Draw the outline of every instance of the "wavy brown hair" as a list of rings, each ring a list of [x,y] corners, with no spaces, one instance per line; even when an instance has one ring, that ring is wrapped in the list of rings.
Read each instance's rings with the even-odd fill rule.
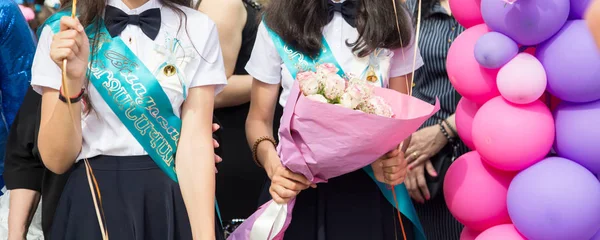
[[[96,33],[101,29],[98,27],[107,4],[106,0],[77,0],[77,8],[80,22],[84,27],[95,26]],[[185,26],[185,30],[187,31],[187,16],[178,6],[192,7],[192,0],[159,0],[162,5],[171,9],[179,15],[180,22],[179,29],[180,31],[182,26]],[[96,53],[99,33],[95,35],[95,38],[90,40],[91,57],[92,61],[97,55]],[[92,104],[87,93],[85,93],[83,99],[86,104],[85,113],[89,113],[93,108]],[[70,9],[72,5],[73,0],[61,0],[62,10]],[[89,86],[89,76],[87,81],[86,88]],[[88,70],[88,76],[89,74],[89,68]]]
[[[348,0],[357,2],[357,28],[359,36],[355,43],[347,43],[359,57],[367,56],[378,48],[397,49],[410,45],[413,33],[412,20],[405,4],[398,0]],[[319,53],[322,45],[322,29],[328,22],[328,10],[327,6],[328,0],[270,0],[265,10],[264,20],[267,26],[280,36],[284,41],[299,51],[313,57]],[[398,37],[398,29],[399,25],[400,35]],[[393,6],[395,1],[396,11]]]

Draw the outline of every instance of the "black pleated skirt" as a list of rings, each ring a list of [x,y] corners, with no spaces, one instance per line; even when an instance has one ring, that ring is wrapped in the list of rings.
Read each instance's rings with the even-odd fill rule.
[[[186,209],[179,186],[160,170],[149,156],[114,157],[110,156],[100,156],[89,160],[100,189],[109,238],[113,240],[192,240],[191,229]],[[79,161],[72,170],[58,204],[50,234],[50,240],[101,240],[101,233],[92,199],[83,161]],[[220,224],[214,211],[216,221],[215,228],[216,235],[218,240],[223,238]]]
[[[327,183],[318,185],[316,189],[310,188],[301,192],[297,198],[296,204],[293,210],[291,224],[285,233],[284,240],[291,240],[402,240],[403,238],[396,210],[386,199],[372,180],[362,169],[333,179]],[[411,221],[402,215],[402,220],[408,240],[416,239]],[[263,203],[271,199],[267,186],[263,191],[261,198]]]

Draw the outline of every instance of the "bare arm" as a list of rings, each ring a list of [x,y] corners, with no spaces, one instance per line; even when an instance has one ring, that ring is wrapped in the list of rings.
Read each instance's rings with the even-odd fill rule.
[[[240,105],[250,101],[250,96],[252,77],[248,75],[233,75],[234,70],[241,46],[242,40],[242,31],[246,23],[247,13],[242,1],[236,0],[203,0],[200,5],[199,10],[208,15],[216,23],[219,34],[219,39],[222,49],[226,73],[228,80],[228,85],[215,97],[215,108],[220,108]]]
[[[176,158],[176,168],[183,197],[188,213],[193,232],[194,239],[211,240],[215,239],[214,231],[215,221],[214,215],[215,211],[214,199],[215,195],[215,179],[214,156],[212,133],[212,117],[215,86],[202,86],[190,89],[188,98],[184,103],[182,113],[182,128]]]
[[[40,198],[40,193],[29,189],[15,189],[10,191],[10,201],[8,221],[8,240],[21,240],[26,238],[29,226],[38,206]]]
[[[41,157],[45,166],[54,173],[61,174],[66,172],[72,165],[76,159],[82,146],[81,119],[81,103],[72,103],[71,109],[75,123],[72,122],[69,111],[69,106],[65,103],[59,100],[59,91],[48,88],[44,88],[42,98],[42,102],[41,119],[38,140],[38,146]]]
[[[274,112],[277,102],[279,91],[279,84],[270,84],[264,83],[258,80],[254,79],[252,85],[252,99],[250,109],[246,123],[246,131],[248,143],[252,147],[257,139],[264,136],[273,136],[273,126]],[[257,155],[259,160],[269,176],[271,178],[275,169],[281,164],[275,148],[269,141],[264,141],[258,146]]]
[[[38,146],[41,157],[44,163],[48,169],[58,174],[64,173],[71,167],[80,151],[82,145],[81,120],[82,102],[72,103],[70,110],[68,104],[59,100],[59,91],[55,89],[43,86],[41,117],[39,134],[38,139]],[[66,72],[67,77],[66,82],[67,86],[61,86],[66,87],[71,91],[67,97],[71,97],[79,93],[82,88],[88,63],[89,49],[89,43],[83,27],[78,20],[67,17],[61,18],[61,31],[53,36],[49,54],[53,61],[60,67],[64,59],[68,60]],[[51,81],[60,81],[60,76],[55,76],[56,80],[52,79]],[[74,113],[71,119],[70,112]]]

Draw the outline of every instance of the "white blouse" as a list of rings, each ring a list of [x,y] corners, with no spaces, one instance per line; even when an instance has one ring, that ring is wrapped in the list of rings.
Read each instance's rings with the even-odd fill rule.
[[[294,81],[290,73],[284,64],[263,22],[259,27],[253,51],[249,60],[245,68],[249,74],[259,81],[270,84],[281,84],[283,91],[278,102],[284,107]],[[323,33],[326,40],[329,45],[334,56],[343,69],[345,73],[360,76],[369,63],[369,57],[358,58],[352,51],[352,48],[346,45],[346,41],[351,42],[355,42],[359,35],[357,29],[347,24],[340,13],[336,12],[331,22],[324,27]],[[415,50],[413,43],[409,47],[395,50],[385,57],[380,64],[380,69],[384,83],[378,83],[378,85],[387,86],[387,81],[391,78],[405,75],[413,72],[413,65]],[[423,65],[423,61],[418,50],[417,52],[415,70]]]
[[[158,35],[154,41],[147,37],[138,26],[128,25],[120,35],[123,41],[151,72],[155,72],[169,56],[177,58],[177,67],[183,71],[182,76],[187,92],[189,88],[211,85],[217,85],[215,95],[221,90],[227,82],[216,26],[206,15],[190,8],[180,7],[187,16],[187,27],[179,28],[180,19],[176,12],[162,5],[158,0],[150,0],[142,6],[136,9],[130,9],[120,0],[109,0],[108,4],[120,9],[128,14],[139,14],[149,9],[156,8],[161,8],[161,27]],[[83,145],[78,160],[101,155],[125,156],[148,155],[142,147],[105,102],[93,85],[89,84],[87,91],[93,106],[93,111],[86,115],[82,113],[82,125]],[[51,60],[49,52],[54,32],[47,26],[42,32],[35,56],[32,68],[32,84],[35,90],[41,94],[43,87],[59,90],[61,86],[61,69]],[[177,74],[168,77],[161,71],[156,71],[158,81],[169,98],[172,104],[174,113],[179,117],[184,97],[184,90],[180,79]],[[166,46],[172,46],[174,37],[181,42],[181,48],[173,52],[167,50]]]

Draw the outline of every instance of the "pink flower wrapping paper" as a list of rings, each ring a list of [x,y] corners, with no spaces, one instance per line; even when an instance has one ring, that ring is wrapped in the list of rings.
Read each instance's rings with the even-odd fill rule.
[[[369,165],[381,156],[393,149],[414,132],[429,118],[439,110],[439,101],[434,105],[390,89],[374,88],[374,94],[382,98],[391,106],[394,116],[390,118],[353,110],[332,104],[324,103],[309,99],[301,93],[297,80],[291,90],[281,121],[281,125],[279,130],[280,142],[277,149],[283,165],[292,171],[301,174],[314,183],[323,183],[332,178],[358,170]],[[296,200],[292,200],[287,204],[280,204],[270,201],[262,206],[229,236],[228,240],[276,240],[283,239],[284,234],[292,219],[292,210]]]

